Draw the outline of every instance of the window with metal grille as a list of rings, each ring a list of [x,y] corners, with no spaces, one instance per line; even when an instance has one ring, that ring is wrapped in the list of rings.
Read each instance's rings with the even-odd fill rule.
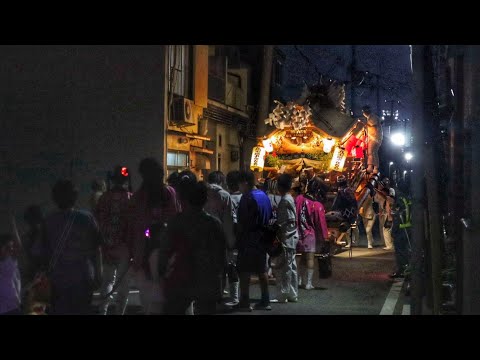
[[[169,70],[169,90],[173,93],[187,98],[192,100],[193,90],[193,46],[189,45],[170,45],[169,48],[168,60]]]
[[[189,159],[188,153],[184,152],[173,151],[169,151],[168,153],[167,151],[167,167],[172,168],[187,168],[189,164]]]

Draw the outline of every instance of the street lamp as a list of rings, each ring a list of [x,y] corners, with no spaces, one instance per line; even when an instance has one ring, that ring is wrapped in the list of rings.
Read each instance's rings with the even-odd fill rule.
[[[400,133],[395,133],[391,136],[391,140],[394,145],[399,146],[404,146],[405,144],[405,138],[404,134]]]
[[[409,161],[413,158],[413,154],[409,152],[405,153],[405,158],[408,162]]]
[[[389,175],[389,178],[391,178],[391,166],[395,163],[391,162],[389,164],[389,173],[388,171]]]

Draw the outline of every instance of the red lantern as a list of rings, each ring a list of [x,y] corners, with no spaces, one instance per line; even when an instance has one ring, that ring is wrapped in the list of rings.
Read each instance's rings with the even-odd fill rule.
[[[127,167],[122,167],[121,171],[121,175],[125,177],[128,177],[129,173],[128,175],[128,171]]]

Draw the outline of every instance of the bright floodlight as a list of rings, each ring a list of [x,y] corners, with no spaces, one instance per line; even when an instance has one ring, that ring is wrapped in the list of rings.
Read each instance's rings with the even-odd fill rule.
[[[397,146],[401,146],[405,145],[405,138],[403,134],[401,133],[396,133],[392,135],[391,138],[392,143]]]
[[[405,159],[408,161],[412,159],[413,157],[413,155],[409,152],[405,154]]]

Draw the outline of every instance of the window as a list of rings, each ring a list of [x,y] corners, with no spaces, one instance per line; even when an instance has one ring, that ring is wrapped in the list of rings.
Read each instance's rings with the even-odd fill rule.
[[[188,168],[189,166],[189,159],[188,153],[180,152],[169,151],[168,153],[167,151],[167,167],[170,168]]]
[[[242,88],[242,79],[240,75],[232,73],[228,73],[227,82],[227,89],[226,104],[240,110],[245,111],[245,94]]]
[[[208,95],[210,99],[223,103],[225,102],[226,82],[227,61],[226,57],[222,56],[209,56],[209,61],[208,90]]]
[[[217,169],[218,171],[222,171],[221,168],[221,161],[222,157],[220,152],[217,156]]]
[[[219,147],[222,147],[222,136],[223,135],[219,134],[218,139],[218,143]]]
[[[228,83],[232,85],[234,87],[240,89],[242,88],[241,83],[241,78],[239,75],[231,73],[228,73]]]
[[[168,60],[169,70],[169,90],[175,94],[181,96],[191,99],[193,98],[193,55],[192,57],[193,50],[193,46],[189,45],[169,45],[169,52]]]

